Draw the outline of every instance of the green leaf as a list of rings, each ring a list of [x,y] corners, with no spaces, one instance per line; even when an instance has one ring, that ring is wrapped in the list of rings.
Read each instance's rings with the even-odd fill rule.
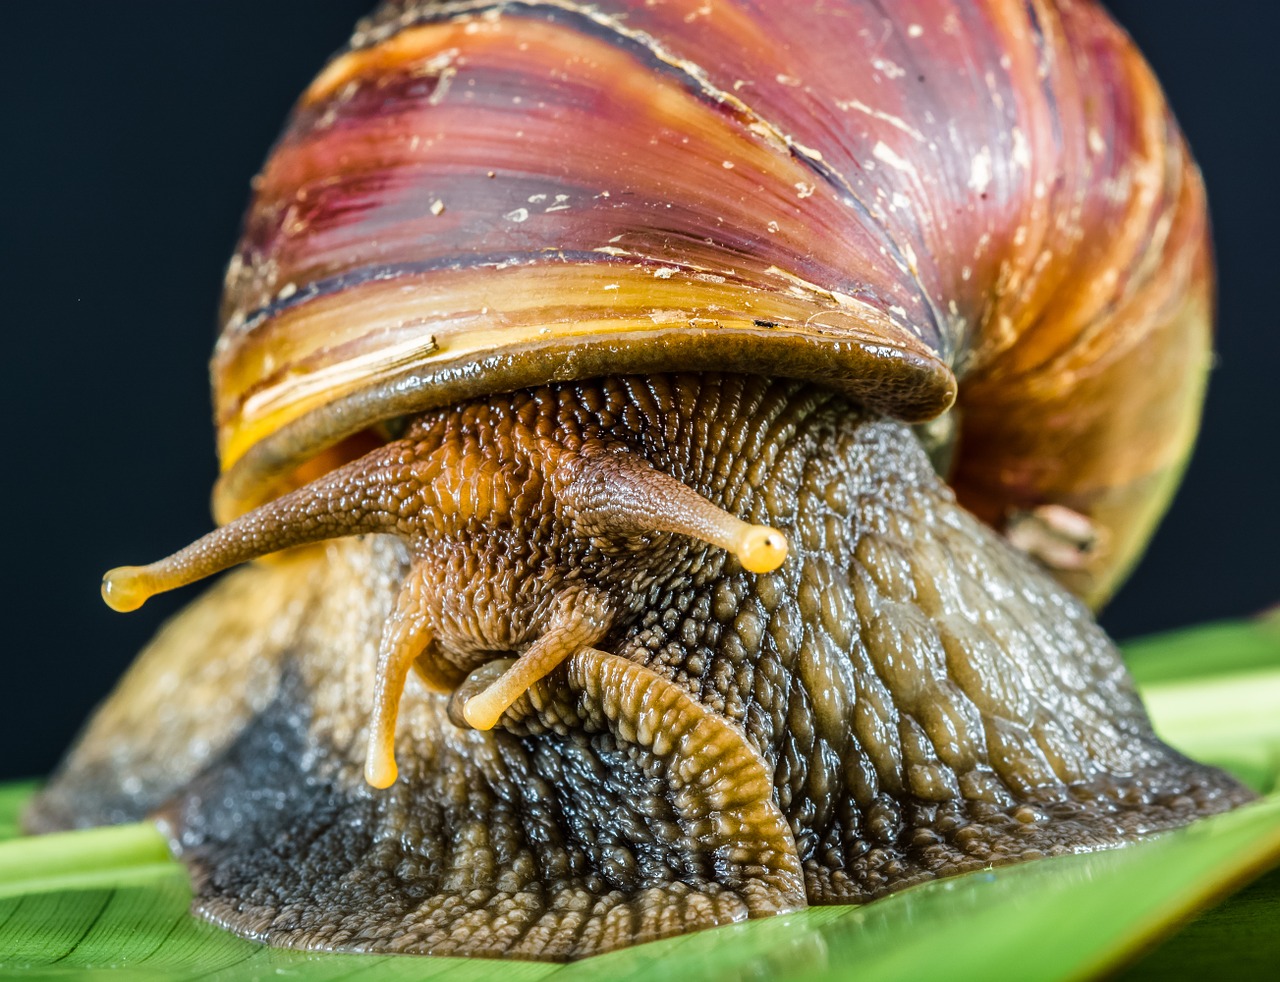
[[[1280,972],[1280,871],[1274,870],[1250,886],[1200,915],[1177,934],[1136,963],[1121,976],[1127,982],[1140,982],[1144,980],[1203,979],[1227,974],[1236,979],[1274,980]]]
[[[190,890],[182,867],[167,859],[166,844],[153,827],[143,824],[0,843],[0,971],[18,979],[233,979],[284,976],[305,980],[376,979],[523,980],[668,982],[672,979],[834,980],[957,979],[1083,979],[1114,971],[1202,907],[1280,862],[1280,792],[1259,803],[1125,849],[1046,860],[922,885],[865,907],[816,908],[792,916],[739,924],[621,951],[567,966],[473,960],[324,954],[273,950],[248,942],[188,916]],[[1261,791],[1280,789],[1280,616],[1246,624],[1213,625],[1130,645],[1133,668],[1158,729],[1176,747],[1232,770]],[[1123,979],[1198,977],[1229,967],[1234,978],[1274,978],[1280,969],[1280,879],[1279,870],[1196,919],[1188,928],[1132,965]],[[28,784],[0,787],[0,840],[16,833],[17,812],[34,787]]]
[[[167,846],[152,824],[138,824],[91,829],[53,836],[38,837],[11,842],[0,849],[0,900],[10,897],[43,892],[89,888],[102,884],[108,886],[118,885],[125,878],[146,880],[159,867],[166,870],[174,865]]]
[[[1196,680],[1250,672],[1280,669],[1280,607],[1272,612],[1254,620],[1218,622],[1126,643],[1124,649],[1126,660],[1135,679],[1144,687],[1160,683]]]
[[[22,805],[38,786],[36,782],[16,782],[8,784],[0,785],[0,843],[19,834],[18,818]]]
[[[1156,729],[1165,740],[1188,755],[1231,771],[1253,788],[1264,793],[1280,788],[1280,611],[1251,622],[1214,624],[1132,643],[1124,649],[1132,672],[1139,684]]]

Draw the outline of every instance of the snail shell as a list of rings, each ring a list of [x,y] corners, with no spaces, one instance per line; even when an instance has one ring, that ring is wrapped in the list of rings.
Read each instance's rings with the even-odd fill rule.
[[[935,875],[1125,841],[1248,800],[1231,778],[1178,757],[1155,738],[1115,651],[1081,603],[995,530],[1038,555],[1080,596],[1100,603],[1133,560],[1164,505],[1193,436],[1208,358],[1210,276],[1202,185],[1149,70],[1117,27],[1087,0],[796,4],[477,1],[384,3],[310,87],[262,172],[229,277],[213,372],[221,475],[213,502],[224,529],[153,567],[112,572],[104,592],[120,608],[243,559],[345,533],[387,532],[237,573],[182,615],[140,660],[34,809],[29,824],[42,829],[155,814],[196,874],[197,910],[248,935],[297,946],[562,958],[809,903],[860,901]]]
[[[1058,504],[1090,519],[1105,546],[1065,578],[1078,593],[1101,602],[1134,560],[1167,502],[1194,435],[1209,356],[1211,282],[1203,185],[1148,66],[1094,2],[871,5],[848,2],[808,15],[790,5],[662,4],[535,2],[384,4],[310,87],[258,180],[243,239],[231,264],[213,373],[222,477],[214,497],[221,522],[279,493],[280,479],[327,449],[385,420],[478,395],[591,375],[725,368],[823,382],[871,409],[913,422],[934,419],[955,402],[957,447],[951,480],[965,506],[998,528],[1016,513]]]

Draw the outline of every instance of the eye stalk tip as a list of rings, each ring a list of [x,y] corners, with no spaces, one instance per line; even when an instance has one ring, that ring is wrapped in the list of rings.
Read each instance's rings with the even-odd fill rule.
[[[743,568],[752,573],[765,573],[774,571],[780,567],[788,554],[788,544],[785,536],[774,528],[762,525],[751,525],[744,529],[740,536],[738,545],[735,551]]]
[[[463,707],[463,717],[472,728],[483,731],[492,729],[507,707],[499,700],[495,702],[489,689],[468,700]]]
[[[384,757],[371,754],[366,762],[364,774],[367,783],[374,788],[381,790],[391,787],[396,781],[398,777],[398,768],[393,757]]]
[[[120,612],[129,612],[140,608],[153,593],[149,586],[145,572],[139,567],[126,566],[112,569],[105,574],[102,581],[101,594],[105,603],[114,610]]]

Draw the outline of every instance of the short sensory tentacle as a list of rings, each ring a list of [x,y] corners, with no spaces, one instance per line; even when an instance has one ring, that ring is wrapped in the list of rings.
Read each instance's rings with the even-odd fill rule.
[[[588,589],[573,589],[561,593],[556,602],[556,609],[547,628],[507,671],[484,690],[467,701],[462,714],[469,725],[478,730],[491,730],[507,709],[534,684],[576,651],[593,646],[601,640],[612,625],[614,614],[604,594]]]
[[[631,536],[657,532],[669,532],[690,536],[733,553],[748,572],[769,573],[780,566],[788,553],[787,538],[775,528],[745,522],[630,451],[589,454],[579,458],[578,472],[560,495],[571,509],[576,530],[587,536]]]
[[[381,789],[389,787],[397,780],[398,770],[395,759],[395,736],[399,707],[408,673],[431,643],[433,636],[428,620],[428,567],[418,562],[409,572],[398,596],[393,611],[384,624],[380,643],[364,774],[369,785]],[[440,681],[420,669],[419,674],[430,687],[440,689]]]

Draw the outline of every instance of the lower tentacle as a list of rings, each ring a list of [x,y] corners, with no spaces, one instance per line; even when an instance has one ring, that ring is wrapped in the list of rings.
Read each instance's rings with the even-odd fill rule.
[[[429,645],[432,637],[427,618],[428,571],[422,563],[411,566],[392,613],[384,624],[379,650],[364,777],[372,787],[382,789],[392,786],[398,775],[395,754],[396,721],[408,673]]]
[[[604,596],[591,590],[575,590],[562,595],[557,601],[556,614],[546,631],[497,679],[465,703],[462,713],[467,724],[478,730],[490,730],[506,710],[532,686],[574,652],[597,643],[609,629],[615,616]]]

